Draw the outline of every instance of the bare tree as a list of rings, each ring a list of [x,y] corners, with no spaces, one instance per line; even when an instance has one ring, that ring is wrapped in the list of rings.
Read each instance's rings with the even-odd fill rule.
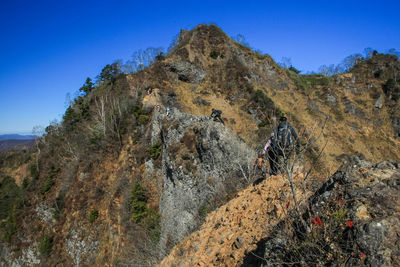
[[[321,75],[326,76],[328,76],[328,67],[325,65],[323,65],[319,67],[318,71]]]
[[[255,174],[255,166],[254,164],[256,159],[252,152],[249,149],[245,143],[241,143],[236,146],[237,150],[235,154],[238,156],[235,159],[234,164],[237,166],[241,173],[246,184],[248,185],[252,182],[253,182]],[[244,162],[243,159],[247,159]]]
[[[105,107],[107,100],[107,96],[101,96],[95,98],[95,104],[96,110],[95,108],[96,116],[96,120],[99,124],[103,135],[104,137],[106,134],[106,111]]]
[[[178,46],[179,42],[179,34],[177,34],[174,36],[173,37],[167,50],[167,54],[169,54],[174,51],[177,46]]]
[[[39,162],[41,151],[40,147],[41,145],[46,143],[45,132],[45,128],[42,126],[38,125],[33,127],[32,132],[37,138],[36,137],[35,143],[37,152],[36,157],[36,168],[38,174],[40,170],[39,167]]]
[[[291,67],[292,65],[291,58],[286,57],[282,57],[280,62],[278,62],[278,66],[279,65],[282,67],[287,69]]]
[[[373,53],[374,49],[370,47],[365,48],[363,51],[365,60],[366,59],[368,59],[372,57],[373,55]]]
[[[233,41],[234,40],[236,42],[245,46],[249,46],[249,44],[246,40],[245,36],[241,34],[237,34],[237,35],[231,37]]]

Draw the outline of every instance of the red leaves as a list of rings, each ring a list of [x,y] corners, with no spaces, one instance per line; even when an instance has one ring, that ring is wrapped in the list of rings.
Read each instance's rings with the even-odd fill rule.
[[[351,228],[354,226],[354,222],[350,220],[347,221],[347,225],[350,229]]]
[[[339,200],[339,205],[342,206],[344,206],[344,200],[342,199]]]
[[[322,222],[319,216],[314,217],[316,218],[312,218],[312,222],[313,222],[315,226],[322,226]]]
[[[286,208],[288,209],[290,205],[290,200],[288,203],[287,201]]]

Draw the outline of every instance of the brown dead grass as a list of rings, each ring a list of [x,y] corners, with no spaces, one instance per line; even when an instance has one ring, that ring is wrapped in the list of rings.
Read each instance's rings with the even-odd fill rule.
[[[197,87],[195,92],[190,91],[191,84],[180,82],[179,86],[176,89],[178,99],[183,107],[183,111],[189,113],[199,116],[209,116],[211,113],[211,108],[219,109],[223,112],[221,117],[225,120],[225,125],[249,143],[250,143],[257,129],[257,126],[252,119],[247,113],[240,109],[240,102],[232,105],[226,100],[222,94],[218,93],[216,89],[205,85]],[[198,106],[193,104],[193,100],[198,96],[211,103],[210,106]],[[203,89],[211,93],[207,95],[203,95],[200,93]],[[236,123],[232,124],[230,119],[234,119]]]

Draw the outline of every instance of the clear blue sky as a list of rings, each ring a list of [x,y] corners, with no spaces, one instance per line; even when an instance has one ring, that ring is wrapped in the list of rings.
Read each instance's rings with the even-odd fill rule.
[[[65,100],[67,92],[73,94],[84,82],[87,77],[94,78],[105,65],[117,59],[127,60],[135,50],[151,46],[167,48],[172,38],[182,28],[189,29],[201,23],[215,23],[229,35],[243,34],[251,46],[271,55],[277,62],[283,57],[290,57],[294,66],[303,71],[315,70],[322,64],[338,63],[345,57],[353,53],[360,52],[366,47],[371,47],[381,51],[391,48],[400,49],[400,1],[394,1],[236,1],[91,1],[61,0],[41,1],[4,0],[1,4],[0,17],[0,133],[29,133],[35,125],[47,126],[52,119],[60,119],[65,110]]]

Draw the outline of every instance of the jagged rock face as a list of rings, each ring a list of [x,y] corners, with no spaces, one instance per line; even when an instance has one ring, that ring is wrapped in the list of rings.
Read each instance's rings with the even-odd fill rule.
[[[400,173],[398,163],[386,161],[374,165],[357,157],[350,157],[347,164],[339,170],[329,179],[321,187],[309,200],[309,212],[302,214],[306,221],[312,221],[312,218],[318,216],[321,220],[321,224],[312,227],[328,230],[332,229],[328,224],[337,224],[341,216],[347,217],[347,225],[336,227],[337,232],[328,234],[320,251],[321,255],[326,252],[326,255],[347,255],[346,259],[338,257],[299,256],[295,254],[301,251],[301,247],[311,240],[304,237],[303,243],[297,242],[298,250],[287,250],[292,239],[290,234],[285,235],[279,231],[280,227],[276,226],[276,232],[259,243],[258,252],[249,253],[244,261],[244,266],[269,266],[278,261],[292,262],[296,259],[302,261],[313,259],[313,261],[322,265],[336,265],[357,266],[361,265],[374,266],[393,266],[400,261],[400,238],[398,234],[400,230],[400,209],[399,205],[400,179]],[[341,207],[330,215],[333,206]],[[267,260],[259,260],[263,258]]]
[[[164,119],[161,133],[163,145],[162,161],[163,183],[163,190],[160,202],[161,224],[161,236],[160,243],[162,256],[187,235],[195,230],[200,224],[206,211],[215,207],[216,203],[222,203],[228,194],[238,189],[244,183],[243,175],[238,169],[242,169],[246,174],[250,165],[249,159],[255,159],[255,152],[233,134],[230,130],[220,123],[212,120],[208,117],[197,117],[189,114],[181,113],[173,108],[172,114]]]
[[[394,136],[397,137],[395,138],[400,137],[400,117],[393,117],[392,120],[392,125],[394,129]]]
[[[263,85],[279,90],[288,89],[291,85],[290,81],[287,77],[286,72],[279,68],[275,62],[269,56],[259,54],[256,58],[249,48],[235,43],[220,29],[213,25],[200,25],[191,31],[182,31],[179,38],[179,44],[174,54],[180,59],[176,60],[168,65],[168,70],[178,74],[178,79],[185,82],[194,83],[199,83],[208,77],[211,80],[215,87],[224,88],[231,90],[238,87],[241,89],[254,86],[254,84]]]
[[[178,80],[185,82],[194,83],[198,83],[202,82],[206,74],[206,71],[202,68],[191,63],[187,61],[178,61],[171,63],[168,67],[170,71],[177,74],[178,76]]]

